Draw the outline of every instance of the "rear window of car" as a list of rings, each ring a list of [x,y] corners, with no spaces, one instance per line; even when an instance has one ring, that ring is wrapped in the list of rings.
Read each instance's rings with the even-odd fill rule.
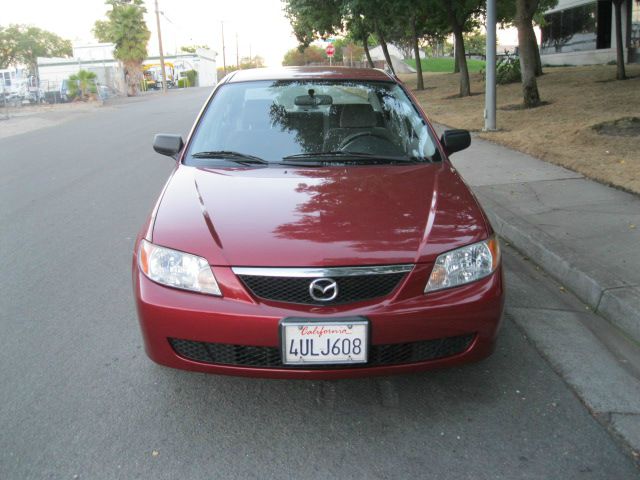
[[[416,161],[430,161],[437,157],[435,142],[428,127],[405,92],[398,84],[390,82],[344,81],[288,81],[264,81],[229,83],[219,88],[206,109],[196,129],[185,159],[186,164],[196,164],[190,156],[195,152],[216,151],[230,151],[257,156],[271,162],[279,162],[286,156],[347,150],[354,152],[395,154],[405,156]]]

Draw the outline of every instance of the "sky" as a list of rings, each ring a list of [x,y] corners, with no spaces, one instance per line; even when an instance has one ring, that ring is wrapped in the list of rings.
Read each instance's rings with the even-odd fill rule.
[[[236,64],[236,33],[239,58],[258,55],[264,58],[267,66],[279,66],[286,51],[297,46],[297,41],[283,12],[281,0],[158,0],[161,17],[161,30],[165,55],[172,54],[183,45],[206,44],[218,53],[217,64],[223,66],[221,22],[224,22],[224,30],[226,61],[227,65]],[[95,21],[102,18],[109,7],[103,0],[65,0],[58,2],[47,0],[32,0],[28,2],[5,0],[0,15],[0,24],[5,26],[11,23],[28,24],[51,31],[64,38],[81,43],[96,43],[91,31]],[[148,46],[149,56],[158,55],[158,42],[154,4],[153,0],[144,0],[148,12],[145,17],[151,36]]]

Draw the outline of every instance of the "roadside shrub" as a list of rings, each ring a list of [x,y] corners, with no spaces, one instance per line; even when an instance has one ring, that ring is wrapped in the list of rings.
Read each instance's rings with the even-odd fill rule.
[[[187,70],[180,73],[180,77],[177,83],[178,88],[182,88],[193,87],[197,85],[197,78],[198,74],[197,70]]]
[[[188,81],[188,86],[196,86],[197,84],[197,80],[198,72],[195,70],[188,70],[183,73],[185,74]]]
[[[92,94],[97,94],[96,81],[96,73],[85,70],[79,70],[77,74],[73,74],[68,79],[68,90],[67,95],[71,98],[82,100],[86,100],[90,98]]]

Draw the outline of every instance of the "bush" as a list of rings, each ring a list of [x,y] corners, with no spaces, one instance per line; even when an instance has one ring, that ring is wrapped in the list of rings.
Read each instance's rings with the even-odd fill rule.
[[[86,100],[93,94],[97,94],[96,81],[96,73],[85,70],[79,70],[77,74],[73,74],[68,79],[68,90],[67,95],[71,98],[82,100]]]
[[[180,73],[180,77],[177,83],[178,88],[184,88],[196,86],[197,80],[197,76],[198,72],[195,70],[187,70]]]
[[[508,54],[504,57],[502,57],[497,61],[496,68],[496,82],[501,85],[510,83],[521,82],[521,75],[520,62],[517,56]]]
[[[195,70],[188,70],[184,72],[183,72],[186,77],[188,81],[188,86],[196,86],[197,84],[197,80],[198,72]]]
[[[512,54],[507,53],[506,55],[498,59],[496,65],[496,83],[502,85],[512,83],[521,82],[521,72],[519,59],[520,58]],[[481,72],[485,81],[486,81],[486,72],[483,68]]]

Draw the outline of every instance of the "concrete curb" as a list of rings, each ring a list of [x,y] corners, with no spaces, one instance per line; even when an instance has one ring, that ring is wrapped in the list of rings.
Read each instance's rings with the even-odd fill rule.
[[[610,274],[606,266],[594,259],[581,257],[535,226],[524,220],[475,189],[475,192],[484,208],[496,232],[513,246],[527,255],[558,281],[572,291],[595,312],[605,318],[613,325],[621,330],[635,342],[640,343],[640,286],[627,284]]]

